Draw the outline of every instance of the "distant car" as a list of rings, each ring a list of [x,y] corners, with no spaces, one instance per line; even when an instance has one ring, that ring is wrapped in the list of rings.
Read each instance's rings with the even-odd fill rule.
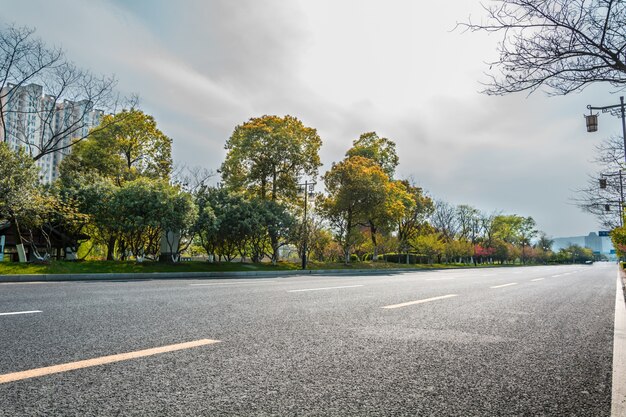
[[[585,264],[593,264],[593,261],[589,260],[585,261]]]

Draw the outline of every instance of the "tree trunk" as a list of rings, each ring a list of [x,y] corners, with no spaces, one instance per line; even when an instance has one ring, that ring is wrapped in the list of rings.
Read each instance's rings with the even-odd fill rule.
[[[115,244],[116,240],[115,237],[110,237],[107,243],[107,252],[106,261],[110,261],[114,260],[114,256]]]
[[[371,238],[373,246],[373,253],[372,260],[376,262],[378,258],[377,243],[376,235],[377,229],[373,222],[370,219],[369,221]]]

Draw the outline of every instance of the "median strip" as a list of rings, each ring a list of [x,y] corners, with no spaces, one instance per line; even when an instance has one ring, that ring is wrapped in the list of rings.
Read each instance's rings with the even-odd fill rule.
[[[292,290],[286,291],[291,293],[296,292],[318,291],[327,290],[337,289],[352,288],[362,287],[365,285],[352,285],[350,286],[346,286],[326,287],[316,288],[304,289]]]
[[[450,294],[446,295],[440,296],[430,298],[412,301],[392,305],[384,306],[381,308],[388,309],[392,309],[404,307],[417,304],[425,303],[438,300],[450,298],[458,296],[458,294]]]
[[[0,313],[0,316],[16,315],[27,314],[41,313],[43,311],[36,310],[32,310],[34,311],[26,311],[14,312]]]
[[[218,343],[218,340],[204,339],[194,341],[170,345],[154,348],[131,352],[107,356],[91,359],[51,366],[39,368],[18,372],[0,375],[0,384],[53,374],[117,362],[144,357],[201,346]]]
[[[492,289],[494,289],[501,288],[516,285],[518,285],[518,283],[507,283],[509,284],[505,284],[494,286],[489,287]]]

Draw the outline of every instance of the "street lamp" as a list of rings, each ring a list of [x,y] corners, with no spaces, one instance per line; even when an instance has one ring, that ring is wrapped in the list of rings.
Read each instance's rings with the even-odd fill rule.
[[[595,107],[587,104],[587,109],[589,109],[590,113],[589,115],[585,115],[587,130],[589,132],[596,132],[598,129],[598,113],[593,114],[594,109],[600,111],[603,113],[610,113],[615,116],[621,118],[622,124],[622,129],[624,145],[624,159],[626,164],[626,130],[625,107],[624,98],[622,95],[620,98],[620,104],[612,105],[601,107]]]
[[[624,96],[620,96],[620,104],[598,107],[587,105],[587,109],[590,111],[590,115],[585,115],[587,131],[590,132],[596,132],[598,129],[598,113],[594,114],[594,110],[604,113],[610,113],[615,116],[621,118],[622,129],[624,148],[624,161],[626,165],[626,124],[625,109]],[[620,187],[620,224],[623,224],[623,219],[624,197],[622,177],[622,169],[620,169],[618,173],[612,174],[602,174],[602,177],[614,176],[619,175]],[[605,189],[607,185],[606,178],[602,178],[599,180],[601,189]],[[609,211],[609,205],[606,205],[604,210]]]
[[[301,269],[306,271],[307,261],[307,248],[308,232],[307,217],[308,197],[313,196],[314,190],[316,183],[315,181],[309,182],[308,180],[304,182],[306,183],[298,184],[300,192],[304,192],[304,205],[303,228],[303,238],[302,261],[302,265]]]

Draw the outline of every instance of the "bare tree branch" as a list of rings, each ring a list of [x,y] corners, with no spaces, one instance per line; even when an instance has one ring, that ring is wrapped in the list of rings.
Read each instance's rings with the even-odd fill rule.
[[[495,67],[496,73],[488,73],[483,94],[498,95],[526,91],[530,94],[542,86],[549,95],[562,95],[582,90],[591,83],[608,82],[619,90],[626,88],[626,2],[610,0],[494,0],[495,5],[483,6],[487,16],[487,23],[473,23],[470,18],[466,23],[457,23],[457,28],[466,31],[500,32],[504,36],[498,45],[499,59],[489,63],[490,69]]]

